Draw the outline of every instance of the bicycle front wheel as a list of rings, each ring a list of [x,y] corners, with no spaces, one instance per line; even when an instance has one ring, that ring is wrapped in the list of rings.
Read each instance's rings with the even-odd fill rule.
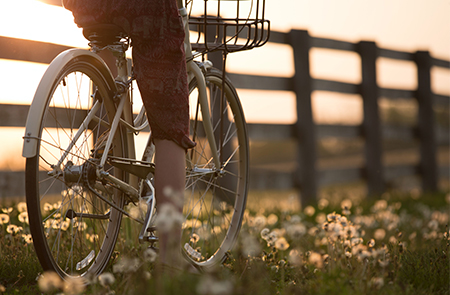
[[[245,120],[241,104],[235,89],[229,80],[223,80],[222,72],[216,69],[209,69],[205,76],[209,109],[213,131],[220,161],[220,167],[216,167],[214,163],[212,146],[206,136],[199,98],[199,86],[195,78],[190,84],[190,110],[191,116],[190,131],[192,140],[197,143],[196,147],[187,153],[187,175],[184,211],[185,219],[182,232],[182,246],[186,257],[196,266],[208,268],[222,262],[235,243],[239,233],[246,204],[248,175],[248,140]]]
[[[72,276],[83,276],[89,273],[99,275],[105,268],[113,251],[119,231],[122,215],[119,210],[124,206],[124,195],[106,183],[97,180],[96,169],[109,135],[110,124],[116,112],[116,107],[112,100],[116,91],[114,80],[106,67],[93,57],[81,55],[68,61],[54,78],[53,82],[49,85],[42,81],[39,87],[51,88],[50,95],[46,98],[43,115],[28,124],[36,124],[40,126],[39,142],[35,156],[26,160],[26,196],[31,233],[38,258],[44,270],[56,271],[61,277]],[[123,130],[118,129],[112,144],[110,155],[124,157],[128,154]],[[116,177],[126,181],[126,174],[111,166],[105,166],[105,170]]]

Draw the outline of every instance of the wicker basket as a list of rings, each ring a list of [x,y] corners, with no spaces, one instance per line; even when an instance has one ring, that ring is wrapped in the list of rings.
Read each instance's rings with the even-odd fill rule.
[[[198,52],[205,52],[218,51],[233,52],[247,50],[264,45],[268,41],[270,32],[270,22],[264,18],[265,12],[265,0],[185,0],[189,15],[189,22],[191,33],[191,38],[192,48]]]

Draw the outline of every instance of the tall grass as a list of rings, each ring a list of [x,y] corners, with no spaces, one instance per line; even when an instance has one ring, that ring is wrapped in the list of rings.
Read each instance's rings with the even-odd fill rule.
[[[72,281],[63,283],[49,273],[43,273],[35,255],[23,203],[2,207],[0,214],[0,291],[9,294],[35,294],[39,292],[50,294],[224,294],[435,294],[450,294],[449,230],[448,226],[450,194],[437,194],[429,195],[388,193],[375,200],[342,197],[334,194],[320,200],[316,206],[301,208],[288,198],[283,202],[279,200],[280,195],[273,194],[258,202],[250,202],[248,207],[238,243],[224,263],[211,272],[199,274],[171,272],[161,273],[154,269],[152,256],[147,256],[146,247],[137,242],[137,230],[126,220],[110,264],[105,273],[85,288]],[[267,199],[274,201],[284,206],[273,206]]]

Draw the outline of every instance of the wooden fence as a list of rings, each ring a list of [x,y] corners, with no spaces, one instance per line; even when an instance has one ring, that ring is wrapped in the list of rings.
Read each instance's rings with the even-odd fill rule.
[[[293,48],[295,68],[295,75],[289,78],[238,74],[232,73],[228,74],[237,88],[245,89],[293,91],[296,96],[297,123],[289,125],[249,124],[250,139],[267,141],[293,139],[298,142],[298,156],[297,171],[280,173],[272,171],[252,171],[250,186],[254,188],[278,188],[295,187],[300,189],[303,204],[314,202],[319,187],[327,184],[366,180],[370,196],[381,193],[385,190],[386,181],[396,176],[421,175],[423,189],[427,191],[436,191],[439,177],[448,177],[448,163],[440,167],[436,159],[436,150],[438,145],[449,145],[448,129],[443,129],[435,124],[433,106],[440,105],[449,107],[450,97],[432,93],[430,68],[435,67],[450,68],[450,62],[434,58],[426,51],[411,53],[379,48],[374,42],[363,41],[356,43],[313,37],[305,30],[293,30],[288,33],[271,32],[270,42],[289,45]],[[363,101],[363,123],[359,126],[329,125],[318,125],[314,123],[311,102],[312,91],[329,91],[347,94],[360,94]],[[356,84],[311,78],[309,55],[311,48],[322,48],[355,52],[360,55],[361,63],[362,83]],[[365,166],[361,167],[317,171],[317,140],[327,137],[350,138],[363,138],[365,145]],[[14,60],[44,63],[49,63],[58,53],[70,47],[47,43],[4,37],[0,37],[0,58]],[[418,90],[409,90],[382,88],[377,85],[376,61],[378,57],[400,60],[413,61],[417,66]],[[403,128],[381,125],[378,102],[379,97],[391,99],[407,98],[416,99],[418,103],[418,125],[413,128]],[[418,166],[398,166],[382,167],[382,144],[384,139],[393,137],[409,140],[417,139],[420,143],[420,162]],[[24,127],[29,106],[17,105],[0,105],[0,126],[9,127]],[[23,195],[23,172],[4,172],[0,173],[0,196],[12,196]]]

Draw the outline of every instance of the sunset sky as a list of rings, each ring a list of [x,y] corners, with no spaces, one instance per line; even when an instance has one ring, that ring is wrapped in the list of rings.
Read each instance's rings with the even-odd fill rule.
[[[287,32],[291,29],[307,29],[312,36],[324,37],[353,42],[363,40],[376,41],[380,47],[413,52],[417,50],[429,50],[434,57],[450,60],[450,0],[266,0],[266,18],[270,19],[273,30]],[[74,46],[86,47],[87,43],[74,23],[71,13],[60,7],[45,4],[35,0],[0,0],[2,8],[0,12],[0,36],[6,36]],[[231,54],[229,58],[228,70],[235,72],[289,77],[293,75],[292,51],[289,46],[271,44],[247,52]],[[293,93],[287,92],[253,92],[241,90],[240,94],[248,120],[252,122],[266,122],[293,123],[296,119],[294,110],[295,104]],[[6,61],[0,59],[0,81],[8,82],[8,90],[0,98],[0,103],[14,102],[24,104],[30,104],[40,78],[45,70],[46,65]],[[327,79],[356,83],[360,82],[359,57],[353,53],[314,49],[311,53],[312,77]],[[331,123],[336,122],[352,124],[362,122],[361,103],[359,97],[338,95],[327,93],[313,93],[314,116],[318,121]],[[379,86],[413,89],[417,86],[415,68],[412,62],[394,62],[380,58],[377,63]],[[450,69],[432,71],[433,88],[437,93],[450,94]],[[2,132],[21,133],[23,130],[2,130]],[[21,145],[22,138],[15,143]],[[333,107],[327,108],[332,100]],[[21,79],[11,79],[11,77],[21,77]]]

